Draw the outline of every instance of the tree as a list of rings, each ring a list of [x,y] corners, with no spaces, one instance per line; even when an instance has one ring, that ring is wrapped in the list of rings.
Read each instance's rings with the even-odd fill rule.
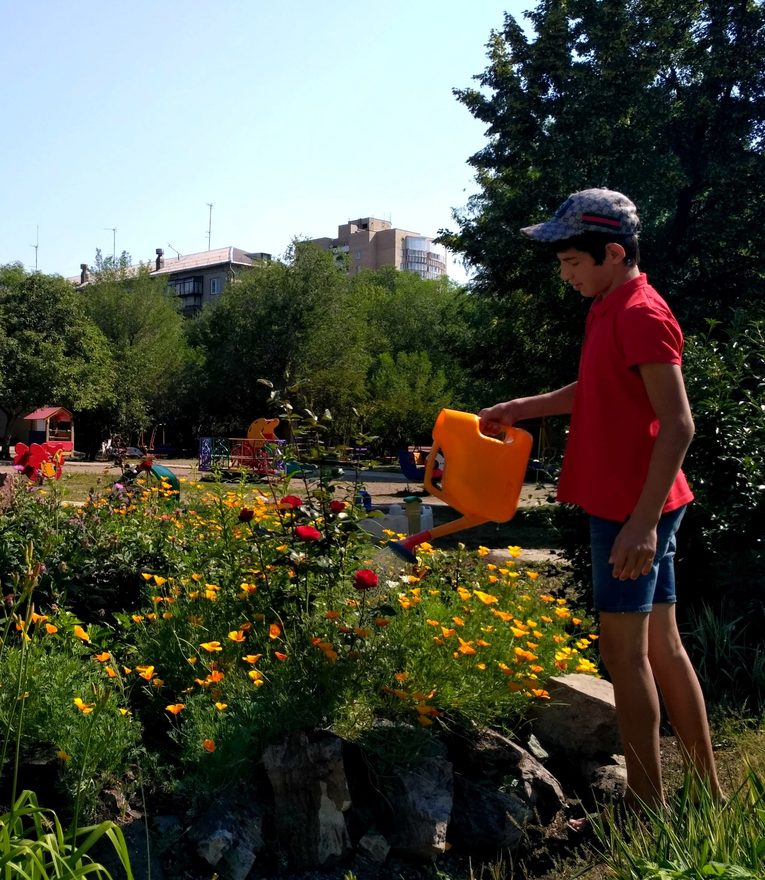
[[[7,427],[2,442],[3,454],[7,456],[13,420],[30,410],[48,404],[60,405],[78,413],[96,408],[108,398],[115,373],[115,368],[105,337],[86,314],[79,296],[69,283],[61,277],[26,272],[20,264],[0,267],[0,406],[7,418]]]
[[[363,313],[352,296],[347,274],[337,265],[332,255],[314,246],[298,244],[287,262],[276,262],[244,272],[223,293],[217,305],[206,308],[190,327],[191,338],[204,360],[199,375],[201,422],[212,433],[241,431],[256,417],[264,414],[268,398],[265,387],[256,381],[261,377],[289,387],[289,397],[315,412],[330,408],[337,431],[352,417],[352,408],[365,397],[364,382],[369,363]]]
[[[129,257],[125,252],[118,261],[103,259],[97,251],[96,265],[92,270],[93,282],[79,291],[85,310],[107,339],[114,359],[119,366],[113,378],[111,399],[92,419],[94,432],[115,431],[127,434],[148,428],[152,424],[169,422],[181,413],[189,380],[189,369],[192,353],[186,339],[183,319],[178,310],[176,299],[168,293],[166,282],[161,278],[151,278],[147,267],[131,272]]]
[[[434,370],[427,353],[423,351],[400,352],[394,357],[387,353],[381,354],[370,381],[370,405],[369,422],[372,432],[379,436],[384,447],[393,450],[415,443],[428,441],[438,410],[450,404],[450,394],[443,371]]]
[[[516,393],[554,386],[573,377],[585,309],[576,297],[562,291],[551,260],[521,238],[519,228],[548,217],[569,192],[602,185],[626,192],[638,204],[643,222],[643,264],[655,284],[666,296],[689,332],[702,328],[705,315],[718,316],[730,307],[762,307],[763,270],[759,259],[765,240],[760,214],[765,197],[765,10],[760,0],[543,0],[528,16],[536,35],[529,39],[513,16],[506,15],[503,29],[490,35],[488,68],[477,78],[479,87],[455,90],[458,100],[487,127],[488,144],[470,159],[480,189],[464,210],[454,212],[460,231],[443,233],[443,241],[478,269],[474,290],[485,297],[495,315],[483,338],[488,351],[505,351],[504,358],[485,360],[483,375],[498,368]]]

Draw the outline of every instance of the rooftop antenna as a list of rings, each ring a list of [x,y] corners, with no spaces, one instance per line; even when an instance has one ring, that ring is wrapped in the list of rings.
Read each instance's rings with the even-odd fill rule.
[[[104,230],[113,232],[113,255],[112,253],[113,260],[116,260],[116,235],[117,227],[105,227]]]
[[[177,255],[177,259],[180,259],[182,256],[179,251],[168,242],[168,247],[174,251]]]
[[[211,248],[211,222],[213,203],[206,203],[209,209],[208,230],[207,234],[208,240],[208,252]]]
[[[36,243],[30,246],[35,249],[35,272],[39,271],[38,270],[38,259],[39,237],[39,223],[36,227]]]

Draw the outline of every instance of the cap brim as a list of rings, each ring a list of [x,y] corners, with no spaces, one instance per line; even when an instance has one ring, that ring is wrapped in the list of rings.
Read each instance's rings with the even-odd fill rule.
[[[551,242],[564,240],[572,237],[575,233],[570,226],[562,223],[555,218],[546,222],[523,228],[520,230],[523,235],[533,240],[544,242]]]

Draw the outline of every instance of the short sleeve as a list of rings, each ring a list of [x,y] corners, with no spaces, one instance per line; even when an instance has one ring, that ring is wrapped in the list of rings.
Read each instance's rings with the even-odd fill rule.
[[[631,368],[648,363],[682,364],[683,338],[679,325],[669,309],[663,309],[652,304],[640,303],[627,308],[620,317],[618,328],[619,340],[623,354],[625,367]]]

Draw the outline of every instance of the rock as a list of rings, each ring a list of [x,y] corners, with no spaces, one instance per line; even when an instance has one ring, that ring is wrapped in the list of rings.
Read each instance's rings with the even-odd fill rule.
[[[135,880],[163,880],[164,875],[158,856],[149,847],[149,843],[147,839],[147,829],[145,820],[139,819],[121,827],[125,840],[130,860],[132,875]],[[115,880],[127,880],[127,875],[111,843],[105,838],[101,838],[91,851],[90,856],[104,867]]]
[[[565,797],[558,781],[536,758],[520,746],[498,732],[488,729],[478,730],[474,740],[469,743],[467,750],[462,745],[461,758],[455,757],[455,763],[458,769],[473,779],[484,779],[492,783],[496,790],[512,785],[514,796],[520,799],[535,814],[538,821],[543,824],[549,822],[565,805]]]
[[[529,738],[527,745],[529,753],[540,762],[543,763],[549,759],[549,753],[544,749],[536,736],[532,734]]]
[[[398,770],[395,777],[386,783],[385,788],[395,824],[389,836],[391,847],[409,856],[431,859],[445,851],[447,827],[451,816],[453,800],[453,781],[452,764],[443,757],[421,756],[415,765]]]
[[[267,810],[265,803],[266,796],[262,792],[259,800],[257,790],[254,786],[246,791],[236,793],[215,801],[191,829],[190,839],[195,842],[197,854],[209,865],[216,868],[229,880],[244,880],[264,847],[263,825]]]
[[[527,804],[517,796],[501,791],[488,789],[474,783],[459,774],[454,775],[454,804],[449,831],[450,840],[472,852],[493,853],[503,849],[515,849],[523,837],[525,825],[532,819],[532,813]]]
[[[572,673],[567,675],[552,677],[546,686],[550,696],[550,702],[536,708],[531,716],[534,733],[545,747],[555,753],[561,753],[574,758],[585,758],[603,754],[608,755],[622,751],[617,725],[612,684],[585,674]]]
[[[586,782],[590,787],[595,798],[598,803],[612,802],[621,800],[626,793],[627,783],[626,767],[623,755],[612,755],[609,763],[604,763],[588,761],[582,764],[582,774]]]
[[[274,813],[277,835],[292,868],[299,870],[312,869],[331,865],[346,856],[352,849],[343,813],[350,807],[351,803],[343,762],[341,740],[330,734],[318,732],[307,735],[301,731],[286,735],[282,743],[267,748],[262,759],[274,793]]]

